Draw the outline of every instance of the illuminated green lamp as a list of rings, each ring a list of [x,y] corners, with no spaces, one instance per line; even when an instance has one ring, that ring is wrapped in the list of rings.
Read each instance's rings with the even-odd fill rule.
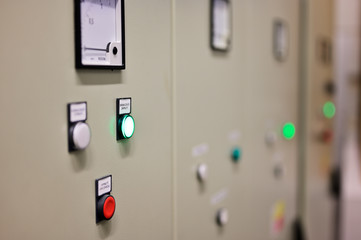
[[[235,163],[239,162],[240,158],[241,160],[242,154],[242,149],[238,147],[234,147],[236,148],[233,148],[232,153],[232,158]]]
[[[126,139],[127,139],[133,136],[135,128],[135,123],[133,117],[129,115],[125,115],[119,119],[120,124],[118,125],[120,126],[121,138]]]
[[[330,101],[329,101],[325,103],[323,107],[323,113],[326,118],[331,119],[333,118],[336,112],[336,108],[334,103]]]
[[[296,129],[293,123],[289,122],[287,122],[287,123],[283,125],[283,135],[285,139],[290,140],[294,138],[296,131]]]

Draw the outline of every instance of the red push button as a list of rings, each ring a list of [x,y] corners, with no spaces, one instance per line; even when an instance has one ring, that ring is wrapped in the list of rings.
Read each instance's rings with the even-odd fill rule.
[[[103,214],[105,218],[106,219],[110,219],[113,215],[115,211],[115,200],[112,196],[108,196],[105,201],[103,207]]]
[[[104,220],[109,220],[113,217],[115,210],[116,205],[114,197],[108,194],[106,194],[97,199],[97,203],[96,220],[97,223]]]
[[[321,138],[323,142],[328,143],[332,142],[333,136],[333,134],[331,130],[326,130],[322,132],[322,134]]]

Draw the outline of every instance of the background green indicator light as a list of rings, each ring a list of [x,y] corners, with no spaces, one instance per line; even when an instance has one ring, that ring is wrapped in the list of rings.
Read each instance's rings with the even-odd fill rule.
[[[235,147],[232,151],[232,158],[234,162],[238,162],[242,156],[242,151],[239,147]]]
[[[288,139],[286,140],[291,140],[295,135],[296,130],[294,124],[289,122],[287,123],[283,126],[283,134],[284,138]]]
[[[326,102],[323,107],[323,113],[325,117],[329,119],[333,118],[336,112],[336,108],[334,104],[335,103],[333,103],[329,101],[330,102]]]

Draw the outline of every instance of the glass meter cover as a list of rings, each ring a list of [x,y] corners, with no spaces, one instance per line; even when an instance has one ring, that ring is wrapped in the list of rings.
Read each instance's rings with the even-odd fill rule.
[[[286,23],[282,20],[276,20],[275,19],[273,29],[274,27],[274,37],[273,42],[274,40],[273,47],[274,56],[278,61],[282,61],[286,60],[288,54],[289,44],[289,38],[288,27]]]
[[[75,0],[75,26],[76,68],[94,68],[117,69],[125,69],[125,52],[124,19],[124,0]]]
[[[211,0],[211,48],[214,50],[224,51],[228,51],[230,47],[231,41],[231,34],[232,30],[231,21],[231,7],[230,0]]]

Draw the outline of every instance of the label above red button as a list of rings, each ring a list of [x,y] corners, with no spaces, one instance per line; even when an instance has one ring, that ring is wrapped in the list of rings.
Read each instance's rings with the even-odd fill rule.
[[[96,180],[97,197],[98,196],[99,197],[107,193],[110,193],[112,190],[112,176],[110,175],[103,178]]]

